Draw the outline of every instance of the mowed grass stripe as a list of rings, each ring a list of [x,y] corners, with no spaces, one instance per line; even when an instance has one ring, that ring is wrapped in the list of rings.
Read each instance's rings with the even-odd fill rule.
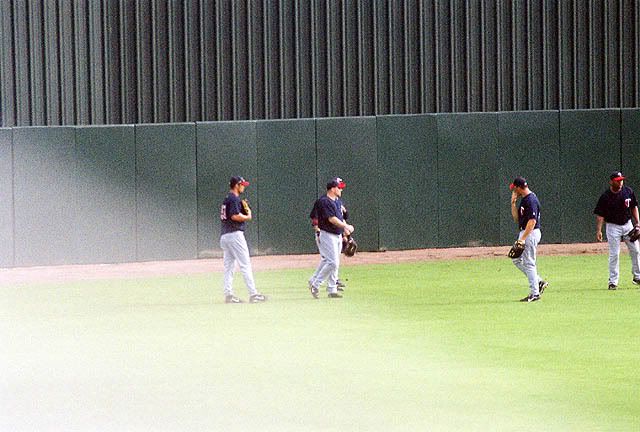
[[[640,291],[631,284],[628,257],[622,256],[620,291],[607,292],[607,256],[540,257],[540,273],[551,283],[541,302],[525,304],[516,301],[527,294],[526,279],[507,259],[485,259],[348,267],[341,271],[348,284],[344,299],[311,299],[305,283],[312,270],[269,271],[255,274],[259,288],[271,298],[267,304],[224,305],[221,296],[221,274],[136,280],[24,286],[0,289],[2,336],[8,351],[1,357],[4,379],[0,430],[336,430],[636,430],[640,420],[638,352]],[[246,290],[238,274],[235,293],[246,299]]]

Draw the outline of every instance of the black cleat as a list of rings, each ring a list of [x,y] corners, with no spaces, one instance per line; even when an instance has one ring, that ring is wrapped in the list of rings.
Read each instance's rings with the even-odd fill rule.
[[[640,285],[640,279],[638,278],[634,278],[632,281],[632,283],[636,285]]]
[[[229,295],[225,297],[225,303],[231,303],[235,304],[242,303],[244,302],[239,298],[233,295]]]
[[[344,291],[344,288],[346,288],[346,285],[342,280],[338,279],[337,282],[337,290],[340,291]]]
[[[608,290],[615,290],[617,289],[617,285],[613,284],[614,283],[609,283],[608,288]]]
[[[544,291],[548,286],[548,282],[544,281],[545,280],[540,280],[539,283],[539,295],[542,295]]]
[[[252,303],[259,303],[264,302],[266,301],[266,297],[262,294],[259,293],[252,295],[249,300],[251,304]]]
[[[328,296],[330,298],[343,298],[343,296],[341,294],[337,293],[329,293]]]
[[[314,287],[309,281],[308,285],[310,292],[314,299],[318,299],[319,297],[319,292],[318,288]]]
[[[530,295],[520,300],[520,302],[532,302],[540,300],[540,296],[538,295]]]

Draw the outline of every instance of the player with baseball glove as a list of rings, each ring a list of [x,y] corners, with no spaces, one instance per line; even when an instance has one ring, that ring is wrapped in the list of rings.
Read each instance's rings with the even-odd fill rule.
[[[625,177],[621,172],[617,171],[610,175],[609,187],[600,197],[594,211],[596,218],[596,238],[599,242],[603,240],[602,227],[606,222],[606,234],[609,247],[609,271],[608,290],[616,290],[619,282],[619,261],[620,245],[622,241],[626,243],[631,261],[633,279],[632,284],[640,285],[640,246],[637,240],[640,236],[640,226],[638,202],[633,190],[623,184]]]
[[[330,180],[327,184],[327,193],[318,199],[314,207],[319,229],[318,243],[321,259],[316,270],[309,280],[308,285],[311,295],[315,298],[319,298],[319,286],[327,280],[327,289],[329,298],[339,298],[343,295],[339,294],[337,284],[343,235],[350,235],[354,230],[353,226],[345,222],[341,202],[342,190],[347,186],[341,178],[337,177]],[[314,214],[312,210],[312,219]]]
[[[320,207],[320,198],[315,201],[315,202],[309,216],[311,220],[312,227],[314,232],[314,239],[319,252],[321,248],[320,245],[320,231],[318,217]],[[336,206],[340,205],[345,223],[348,218],[348,212],[346,208],[339,197],[335,202]],[[344,291],[344,288],[346,288],[346,284],[338,276],[337,283],[337,287],[338,291]],[[341,253],[345,253],[345,244],[346,238],[343,233],[343,241]],[[349,253],[353,250],[353,254],[349,255],[345,254],[347,256],[353,256],[355,253],[355,251],[351,245]]]
[[[223,252],[223,264],[224,268],[223,287],[226,303],[243,303],[240,299],[234,295],[232,284],[236,261],[242,273],[249,293],[249,302],[254,303],[264,302],[267,298],[256,290],[247,243],[244,234],[246,223],[252,220],[252,212],[247,201],[238,198],[250,183],[240,176],[235,176],[230,179],[229,186],[229,191],[220,208],[221,230],[220,245]]]
[[[538,301],[548,284],[538,275],[536,259],[537,246],[541,238],[540,221],[540,204],[536,194],[530,190],[526,180],[522,177],[516,177],[510,187],[512,192],[511,199],[511,213],[520,230],[518,237],[509,251],[508,255],[513,261],[514,265],[526,275],[529,283],[529,295],[519,301],[530,302]]]

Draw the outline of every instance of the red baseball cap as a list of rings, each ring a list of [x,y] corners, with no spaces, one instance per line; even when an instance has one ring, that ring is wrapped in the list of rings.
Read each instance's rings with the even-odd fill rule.
[[[230,188],[233,188],[235,185],[240,184],[244,186],[248,186],[251,184],[250,183],[240,176],[232,176],[229,183],[230,184]]]
[[[339,189],[343,189],[346,187],[346,183],[340,177],[336,177],[332,179],[327,183],[327,189],[330,189],[334,187],[338,187]]]
[[[510,190],[512,190],[516,187],[518,187],[522,188],[527,186],[527,182],[525,178],[519,176],[514,179],[514,181],[509,185]]]
[[[616,181],[624,180],[625,178],[621,172],[617,171],[615,172],[613,172],[610,177],[611,180]]]

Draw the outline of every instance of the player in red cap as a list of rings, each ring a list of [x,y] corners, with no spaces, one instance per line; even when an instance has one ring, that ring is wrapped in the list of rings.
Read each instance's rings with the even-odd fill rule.
[[[319,298],[319,287],[326,279],[328,295],[331,299],[343,297],[338,293],[338,276],[340,261],[340,255],[342,247],[342,234],[350,235],[354,230],[353,226],[345,222],[340,199],[346,184],[341,178],[337,177],[330,180],[327,184],[327,193],[318,199],[315,205],[319,231],[318,240],[318,246],[321,258],[320,262],[315,272],[310,279],[308,285],[313,298]]]
[[[628,234],[634,227],[640,225],[638,206],[638,202],[632,189],[624,185],[625,176],[618,170],[610,174],[609,187],[600,197],[594,211],[596,218],[596,238],[599,242],[603,240],[602,225],[606,222],[606,234],[609,247],[609,271],[608,290],[616,290],[619,282],[619,254],[621,241],[625,242],[630,253],[633,278],[632,283],[640,285],[640,251],[638,241],[630,241]]]
[[[250,183],[240,176],[235,176],[230,179],[229,186],[230,190],[221,207],[220,213],[221,225],[220,245],[223,251],[224,271],[223,286],[226,303],[243,303],[240,299],[234,295],[232,284],[236,261],[238,263],[250,296],[248,300],[252,303],[264,302],[267,298],[258,292],[255,286],[249,252],[244,233],[246,226],[246,222],[252,220],[252,213],[248,204],[244,205],[239,197]]]

